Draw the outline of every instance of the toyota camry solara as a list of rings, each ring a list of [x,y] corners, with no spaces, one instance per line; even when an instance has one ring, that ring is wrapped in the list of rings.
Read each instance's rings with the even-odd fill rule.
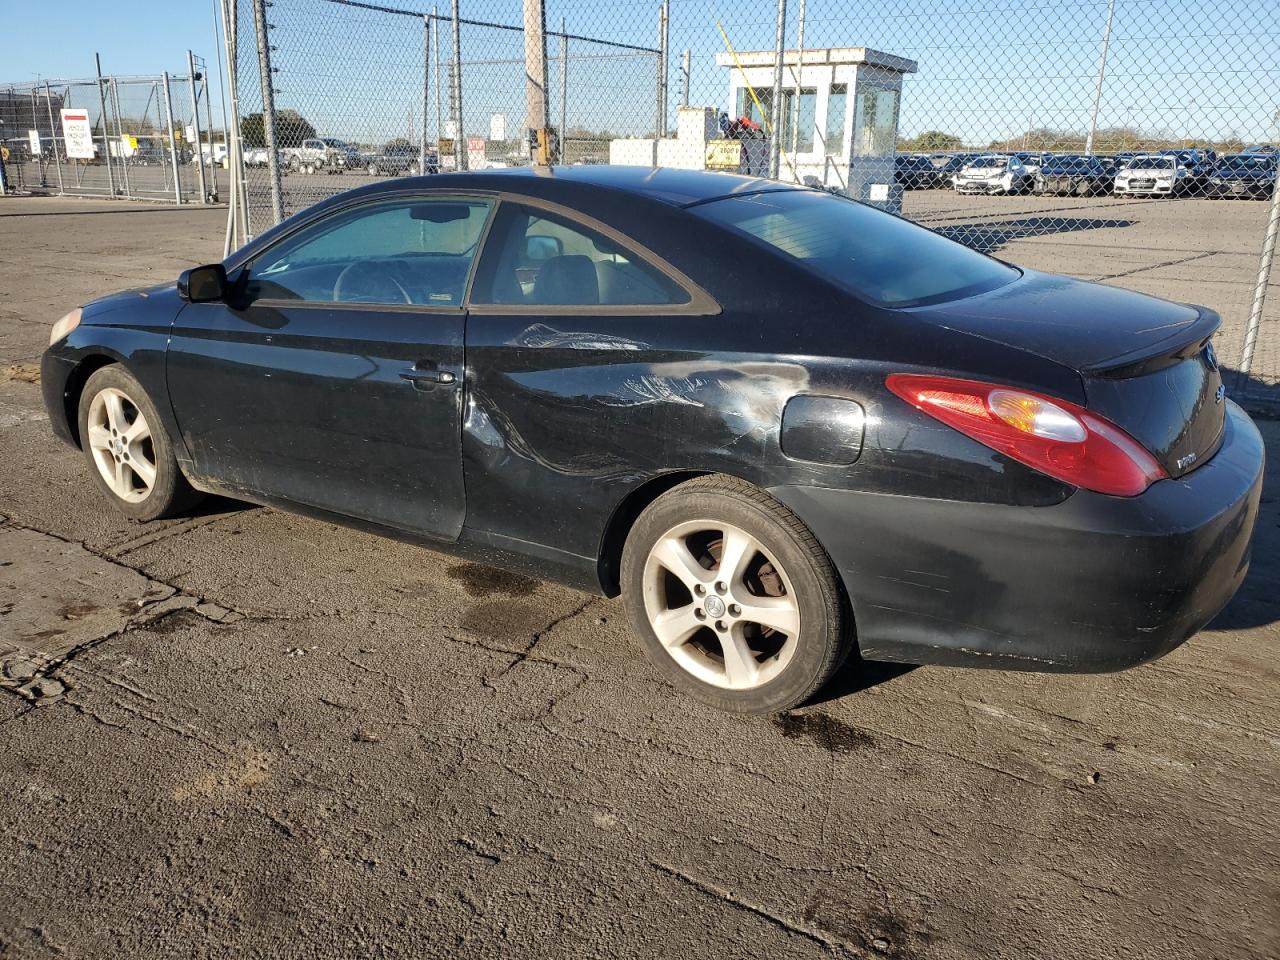
[[[185,510],[206,491],[320,516],[624,599],[636,633],[661,672],[684,691],[732,712],[780,711],[811,697],[854,649],[867,660],[1062,671],[1114,671],[1161,656],[1198,631],[1226,604],[1245,576],[1260,494],[1263,448],[1253,422],[1225,396],[1211,341],[1220,319],[1210,310],[1009,266],[887,214],[827,193],[723,174],[589,167],[446,175],[376,184],[335,197],[282,222],[221,263],[187,270],[173,286],[110,296],[71,312],[56,325],[43,365],[43,391],[55,432],[83,451],[95,484],[127,516],[143,521]]]

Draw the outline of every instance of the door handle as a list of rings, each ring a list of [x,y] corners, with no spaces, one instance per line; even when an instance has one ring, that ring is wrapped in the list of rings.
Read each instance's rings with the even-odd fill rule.
[[[399,373],[399,378],[411,382],[418,389],[428,389],[436,385],[452,385],[456,383],[456,377],[452,372],[437,370],[423,370],[416,368]]]

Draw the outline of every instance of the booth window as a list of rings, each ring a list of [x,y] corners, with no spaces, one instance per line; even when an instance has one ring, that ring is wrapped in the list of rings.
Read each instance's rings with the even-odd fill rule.
[[[854,129],[854,155],[865,157],[881,157],[892,156],[895,148],[895,130],[898,96],[898,90],[869,87],[860,91],[857,96]]]
[[[795,88],[783,90],[782,150],[790,152],[793,140],[793,129],[799,132],[795,140],[797,153],[806,153],[813,151],[816,116],[816,88],[801,88],[799,100],[798,123],[797,118]]]
[[[840,156],[844,154],[844,128],[846,113],[847,83],[835,83],[830,86],[829,90],[826,119],[825,152],[828,156]]]

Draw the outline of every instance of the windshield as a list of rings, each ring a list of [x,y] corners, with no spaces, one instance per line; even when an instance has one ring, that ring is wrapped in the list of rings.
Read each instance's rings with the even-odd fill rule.
[[[971,166],[977,168],[988,168],[1003,169],[1007,164],[1007,159],[1003,157],[980,157],[971,162]]]
[[[1139,157],[1131,159],[1126,166],[1126,169],[1153,169],[1164,170],[1173,169],[1175,162],[1173,158],[1165,157]]]
[[[1276,162],[1274,157],[1263,155],[1234,155],[1223,158],[1219,163],[1219,168],[1236,169],[1246,169],[1268,171],[1274,169]]]
[[[884,306],[909,307],[970,296],[1003,286],[1021,276],[1017,270],[905,220],[830,193],[804,190],[786,190],[724,198],[692,207],[689,212],[728,227],[795,260],[814,273],[841,286],[862,299]]]

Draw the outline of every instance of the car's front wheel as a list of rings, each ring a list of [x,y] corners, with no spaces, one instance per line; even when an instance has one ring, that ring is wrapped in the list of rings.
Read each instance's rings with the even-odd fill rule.
[[[652,660],[676,687],[713,706],[737,713],[771,713],[786,710],[809,699],[842,663],[852,646],[851,623],[835,571],[819,542],[796,516],[761,490],[730,477],[704,477],[679,485],[655,501],[635,522],[624,549],[621,580],[628,613]]]
[[[78,417],[81,445],[98,486],[121,512],[134,519],[143,521],[156,519],[184,510],[199,500],[201,495],[191,487],[181,473],[156,408],[136,379],[119,365],[111,365],[94,372],[86,383],[80,399]]]

